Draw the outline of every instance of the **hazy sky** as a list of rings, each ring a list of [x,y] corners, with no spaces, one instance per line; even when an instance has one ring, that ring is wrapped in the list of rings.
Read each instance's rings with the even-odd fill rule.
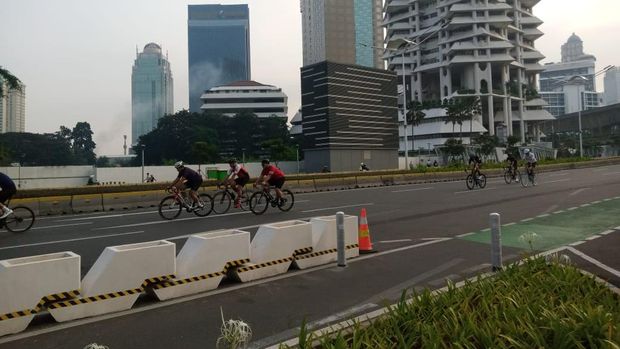
[[[256,81],[281,87],[289,97],[289,117],[293,116],[300,104],[299,68],[302,64],[300,0],[195,1],[181,0],[111,0],[103,1],[81,0],[0,0],[0,9],[3,14],[0,24],[0,65],[14,73],[27,85],[26,128],[28,132],[55,132],[61,124],[71,127],[78,121],[89,121],[94,131],[98,154],[120,154],[122,150],[122,134],[131,135],[131,71],[137,45],[141,50],[147,42],[157,42],[168,52],[173,74],[175,111],[188,107],[187,29],[187,5],[209,3],[235,4],[248,2],[250,10],[252,77]],[[537,46],[549,61],[558,61],[560,57],[560,46],[574,31],[584,40],[586,52],[598,56],[598,69],[608,65],[620,65],[620,22],[616,19],[620,10],[620,0],[541,0],[534,13],[546,23],[539,28],[547,34],[537,41]]]

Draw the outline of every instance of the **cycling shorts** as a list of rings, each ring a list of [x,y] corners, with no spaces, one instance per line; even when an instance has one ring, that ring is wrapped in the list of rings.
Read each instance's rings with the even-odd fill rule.
[[[270,178],[268,182],[270,186],[277,187],[275,188],[281,189],[283,186],[285,182],[285,177],[282,177],[278,178]]]
[[[196,179],[192,181],[187,181],[185,184],[186,188],[188,188],[193,191],[197,191],[203,182],[202,179]]]
[[[250,179],[249,176],[239,176],[234,180],[236,185],[240,186],[244,186],[248,183]]]
[[[12,187],[14,188],[2,189],[4,190],[0,191],[0,203],[5,203],[12,198],[12,197],[16,192],[16,188]]]
[[[528,163],[528,166],[534,168],[536,167],[537,163],[538,162],[531,162],[533,163]]]

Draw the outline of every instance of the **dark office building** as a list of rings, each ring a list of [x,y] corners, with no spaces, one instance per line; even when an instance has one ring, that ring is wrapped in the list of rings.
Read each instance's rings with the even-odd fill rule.
[[[325,165],[332,171],[357,171],[363,161],[373,170],[398,168],[398,118],[397,95],[397,76],[394,72],[361,66],[335,63],[325,61],[301,68],[302,102],[302,121],[304,141],[304,163],[306,172],[319,172]]]
[[[248,5],[188,5],[188,52],[189,74],[189,107],[191,112],[199,112],[202,103],[200,98],[204,91],[216,86],[221,86],[234,81],[251,80],[249,10]]]

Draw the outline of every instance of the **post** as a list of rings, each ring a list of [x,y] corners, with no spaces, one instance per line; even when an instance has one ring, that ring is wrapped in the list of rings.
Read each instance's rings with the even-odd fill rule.
[[[346,252],[345,245],[344,219],[344,212],[336,212],[337,236],[337,259],[339,267],[347,267],[345,252]]]
[[[142,168],[142,178],[141,182],[144,182],[144,151],[145,147],[143,145],[141,151]]]
[[[582,95],[580,90],[579,95],[578,118],[579,136],[580,157],[582,158],[584,157],[583,152],[582,128],[582,117],[581,117],[583,105],[582,100]]]
[[[491,253],[492,269],[494,271],[498,271],[502,269],[502,256],[501,233],[501,227],[500,214],[496,213],[491,213],[489,217],[489,224],[491,231],[491,241],[492,249]]]
[[[297,174],[301,173],[300,172],[300,168],[299,151],[299,146],[297,143],[296,148],[296,152],[297,168]]]
[[[17,187],[20,188],[21,188],[21,168],[22,164],[21,161],[18,165],[18,183]]]
[[[403,87],[403,107],[404,129],[404,139],[405,165],[406,163],[405,169],[408,169],[409,164],[408,155],[408,150],[407,127],[407,91],[406,87],[405,64],[405,49],[403,49],[402,54],[402,71],[403,79],[402,77]]]

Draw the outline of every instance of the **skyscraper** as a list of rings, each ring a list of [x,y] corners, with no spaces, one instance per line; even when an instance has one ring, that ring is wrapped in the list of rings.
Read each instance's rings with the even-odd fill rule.
[[[620,103],[620,68],[614,67],[606,72],[604,79],[604,104],[608,105]]]
[[[382,7],[382,0],[301,0],[303,47],[303,65],[305,66],[328,60],[326,61],[348,64],[353,64],[384,69],[382,54],[379,48],[383,47]]]
[[[203,92],[213,87],[220,86],[234,81],[251,80],[249,11],[248,5],[188,5],[188,52],[189,74],[189,107],[191,112],[200,112],[202,103],[200,98]]]
[[[170,65],[167,56],[163,56],[162,51],[160,46],[154,43],[149,43],[144,48],[143,53],[137,53],[132,72],[132,144],[136,144],[139,137],[153,130],[157,125],[158,119],[167,114],[173,114],[173,80]]]
[[[2,86],[2,92],[0,96],[0,133],[15,132],[25,132],[25,85],[21,84],[21,90],[9,89],[7,83],[0,78],[0,83]]]

